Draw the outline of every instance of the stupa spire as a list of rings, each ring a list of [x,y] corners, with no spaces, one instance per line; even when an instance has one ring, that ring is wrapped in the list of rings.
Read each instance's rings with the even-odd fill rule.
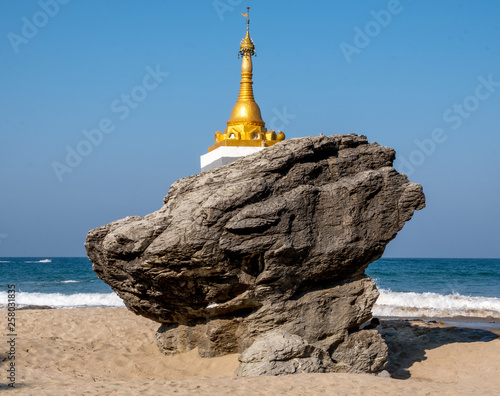
[[[250,22],[249,15],[249,11],[250,7],[247,7],[247,14],[241,14],[247,18],[247,29],[245,37],[241,40],[239,55],[242,59],[240,89],[238,99],[236,104],[234,107],[227,125],[229,126],[236,125],[243,122],[250,122],[254,125],[265,126],[259,107],[255,101],[252,87],[253,83],[252,79],[253,75],[253,70],[252,57],[255,53],[255,46],[252,39],[250,38],[249,27]]]
[[[270,146],[285,138],[284,134],[281,131],[278,135],[273,131],[268,131],[265,127],[265,123],[262,118],[260,109],[254,98],[253,87],[253,69],[252,58],[255,54],[255,45],[250,36],[249,28],[250,22],[249,13],[250,7],[247,7],[247,14],[241,13],[246,19],[246,35],[241,41],[238,56],[242,58],[240,88],[237,102],[233,108],[224,133],[218,130],[215,134],[215,144],[209,148],[209,152],[222,146],[245,147],[265,147]]]

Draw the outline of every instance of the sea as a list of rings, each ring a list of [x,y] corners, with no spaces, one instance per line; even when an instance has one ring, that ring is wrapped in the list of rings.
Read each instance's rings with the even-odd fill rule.
[[[373,309],[374,316],[387,317],[420,318],[480,318],[484,320],[500,321],[500,259],[454,259],[410,258],[384,258],[372,263],[365,272],[376,282],[380,295]],[[0,258],[0,306],[5,306],[8,298],[7,294],[9,285],[15,285],[17,306],[48,306],[54,308],[105,308],[124,307],[122,300],[93,272],[91,262],[85,257],[17,257],[15,258]]]

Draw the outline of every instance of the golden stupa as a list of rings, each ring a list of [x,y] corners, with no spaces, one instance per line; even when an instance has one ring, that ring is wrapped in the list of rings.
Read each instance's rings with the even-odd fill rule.
[[[267,147],[285,139],[285,135],[283,132],[267,131],[258,105],[255,101],[252,87],[253,83],[252,78],[253,74],[252,57],[255,53],[255,46],[249,34],[249,11],[250,7],[247,7],[247,13],[242,15],[247,18],[247,28],[245,38],[241,41],[239,54],[242,58],[242,69],[239,95],[237,101],[232,111],[224,133],[217,131],[214,138],[215,144],[207,149],[210,152],[222,146],[245,147]]]

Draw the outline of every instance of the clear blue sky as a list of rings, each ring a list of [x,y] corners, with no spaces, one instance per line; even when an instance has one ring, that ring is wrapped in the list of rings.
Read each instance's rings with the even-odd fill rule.
[[[224,129],[239,89],[240,60],[236,57],[246,25],[242,13],[248,3],[236,0],[204,1],[0,0],[0,256],[83,256],[85,235],[90,229],[129,215],[144,215],[160,208],[170,185],[177,179],[199,172],[199,158],[213,142],[214,131]],[[500,130],[500,1],[313,1],[251,1],[251,33],[258,55],[254,62],[254,92],[268,126],[284,130],[288,138],[324,134],[357,133],[397,151],[396,168],[423,185],[428,207],[416,214],[387,249],[385,257],[500,257],[500,168],[499,164]],[[79,158],[68,154],[68,150],[85,154]],[[99,127],[105,131],[86,134]]]

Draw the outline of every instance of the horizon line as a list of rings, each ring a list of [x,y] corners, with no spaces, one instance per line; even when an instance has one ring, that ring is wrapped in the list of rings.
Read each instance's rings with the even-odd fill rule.
[[[500,259],[500,257],[382,257],[372,262],[374,262],[383,259]],[[84,258],[88,259],[88,256],[0,256],[0,259],[17,258],[44,258],[48,259],[53,258]]]

